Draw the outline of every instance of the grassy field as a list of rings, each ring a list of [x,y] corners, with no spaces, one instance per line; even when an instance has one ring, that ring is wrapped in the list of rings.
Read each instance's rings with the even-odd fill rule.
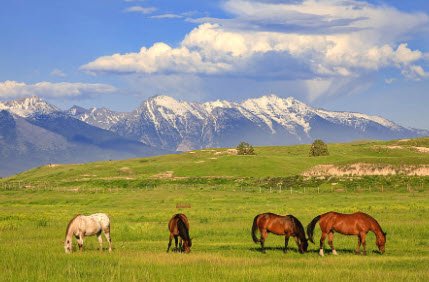
[[[139,281],[171,281],[232,280],[239,281],[308,280],[351,280],[356,281],[371,280],[411,280],[428,281],[429,249],[429,196],[428,192],[410,193],[387,192],[299,194],[262,192],[228,191],[217,189],[190,189],[177,190],[165,187],[158,187],[151,190],[122,190],[110,193],[37,191],[0,191],[0,266],[1,280],[27,281],[40,280],[60,281],[64,280]],[[330,210],[345,212],[364,211],[374,216],[388,233],[385,255],[377,255],[374,235],[368,237],[368,256],[358,256],[351,253],[356,244],[356,237],[336,235],[335,244],[340,256],[328,255],[322,258],[317,255],[317,246],[310,245],[310,252],[303,255],[297,253],[295,242],[290,241],[290,252],[284,255],[281,249],[284,241],[282,237],[270,235],[267,241],[268,250],[266,254],[259,253],[259,247],[251,240],[250,229],[253,218],[257,213],[270,211],[282,214],[294,214],[306,225],[315,216]],[[62,241],[68,220],[76,213],[91,213],[104,211],[111,215],[114,250],[110,255],[107,251],[100,253],[97,249],[98,243],[95,237],[86,238],[84,253],[76,252],[68,256],[64,253]],[[165,253],[168,235],[166,226],[170,217],[176,212],[185,212],[190,219],[193,248],[190,254]],[[176,209],[176,203],[190,203],[192,208]],[[321,232],[316,229],[316,239]]]
[[[225,149],[208,150],[151,158],[72,165],[56,165],[37,168],[10,178],[0,179],[0,281],[66,280],[137,281],[223,281],[320,280],[383,281],[400,280],[429,281],[429,177],[389,176],[305,178],[298,175],[318,164],[344,165],[359,162],[400,166],[429,164],[429,154],[417,151],[416,147],[429,147],[429,138],[406,141],[376,142],[361,142],[329,145],[330,157],[308,158],[309,145],[256,148],[256,156],[230,156]],[[377,254],[374,235],[368,235],[368,256],[353,255],[358,238],[339,235],[335,235],[335,246],[340,255],[332,256],[326,243],[327,257],[318,257],[318,246],[310,245],[310,252],[303,255],[299,254],[293,241],[289,243],[290,251],[286,255],[282,251],[284,237],[268,235],[266,255],[259,252],[259,245],[254,244],[250,235],[252,220],[256,214],[268,211],[281,214],[294,214],[305,226],[317,215],[331,210],[346,212],[364,211],[374,216],[388,234],[385,255]],[[99,252],[96,237],[86,238],[84,252],[65,255],[63,247],[64,232],[69,219],[78,213],[88,214],[97,212],[109,213],[112,221],[113,253]],[[193,245],[191,254],[165,253],[168,241],[167,221],[176,212],[185,212],[190,220]],[[191,204],[190,208],[177,208],[176,204]],[[321,235],[317,226],[315,239]]]

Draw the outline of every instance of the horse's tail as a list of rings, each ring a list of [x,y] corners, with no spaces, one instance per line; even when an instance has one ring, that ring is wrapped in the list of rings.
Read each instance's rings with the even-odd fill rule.
[[[179,216],[177,223],[179,234],[180,237],[182,237],[182,239],[188,241],[188,246],[191,247],[192,245],[192,241],[189,234],[189,231],[184,221]]]
[[[316,223],[320,220],[321,216],[322,215],[318,215],[308,224],[307,229],[307,235],[309,240],[314,244],[313,236],[314,234],[314,230]]]
[[[253,241],[256,243],[260,242],[260,238],[259,240],[256,235],[257,228],[258,230],[257,222],[259,215],[255,216],[253,223],[251,232]]]

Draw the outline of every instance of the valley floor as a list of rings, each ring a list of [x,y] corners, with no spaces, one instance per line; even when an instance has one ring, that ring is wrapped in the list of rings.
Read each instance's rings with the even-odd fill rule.
[[[429,281],[429,192],[388,192],[347,192],[303,193],[243,191],[230,189],[202,188],[175,188],[161,186],[149,190],[123,189],[102,193],[91,190],[77,192],[0,190],[0,281],[33,281],[37,280],[68,281],[200,281],[315,281],[382,281],[397,280]],[[318,257],[318,246],[310,244],[310,252],[303,255],[297,253],[295,244],[291,239],[287,255],[283,253],[284,238],[270,234],[266,244],[268,248],[266,255],[259,252],[259,245],[253,243],[250,233],[253,218],[256,214],[269,211],[281,214],[293,214],[306,226],[314,216],[331,210],[346,212],[362,211],[373,215],[387,232],[386,254],[382,255],[374,252],[376,248],[374,235],[368,235],[368,256],[356,256],[353,252],[358,239],[336,234],[334,242],[340,256],[331,256],[326,242],[326,257]],[[85,238],[85,252],[66,255],[62,246],[67,222],[77,213],[91,214],[96,212],[107,212],[111,218],[114,249],[112,253],[97,251],[98,243],[95,237]],[[165,254],[168,240],[167,222],[172,215],[179,212],[187,214],[191,224],[190,232],[193,242],[192,252],[187,255],[175,253]],[[315,238],[317,242],[321,232],[317,226]],[[188,208],[176,208],[177,204],[181,205]]]

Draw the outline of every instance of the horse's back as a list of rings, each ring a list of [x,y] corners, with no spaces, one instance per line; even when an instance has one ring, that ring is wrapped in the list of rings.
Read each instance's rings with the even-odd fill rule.
[[[185,224],[187,229],[189,230],[189,223],[188,219],[185,214],[180,213],[173,215],[168,224],[169,231],[175,234],[177,233],[178,235],[178,229],[177,225],[179,220],[180,220]]]
[[[88,218],[90,218],[94,220],[100,224],[103,229],[109,228],[110,226],[110,219],[107,214],[103,213],[94,213],[96,214],[89,215]]]
[[[374,218],[367,214],[362,212],[357,212],[349,214],[334,212],[329,212],[322,215],[320,221],[320,225],[322,229],[328,231],[332,229],[343,234],[350,235],[359,233],[368,230],[374,222],[376,222]]]

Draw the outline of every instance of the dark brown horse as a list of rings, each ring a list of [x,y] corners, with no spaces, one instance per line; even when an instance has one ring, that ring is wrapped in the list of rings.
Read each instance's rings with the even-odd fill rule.
[[[170,232],[169,243],[168,242],[167,254],[171,246],[173,237],[174,237],[175,241],[175,248],[174,250],[182,252],[183,251],[187,253],[191,251],[190,247],[192,246],[192,241],[189,235],[189,222],[185,214],[175,214],[170,220],[168,224],[168,228]],[[178,240],[180,236],[180,243],[178,248]]]
[[[265,213],[257,215],[254,219],[252,229],[252,238],[255,243],[261,242],[261,250],[264,254],[265,252],[264,244],[269,232],[278,235],[285,235],[285,246],[284,251],[286,254],[289,240],[289,237],[293,236],[298,246],[299,253],[303,253],[307,251],[308,243],[306,238],[304,229],[301,223],[297,218],[292,215],[282,216],[276,214],[270,213]],[[260,240],[256,236],[256,230],[259,229],[261,236]]]
[[[328,236],[328,242],[334,255],[338,255],[334,247],[333,242],[334,232],[346,235],[358,235],[358,244],[355,252],[360,255],[361,244],[363,247],[363,254],[366,255],[366,236],[369,231],[372,231],[376,237],[376,244],[381,254],[385,252],[386,234],[375,219],[367,214],[360,212],[349,214],[343,214],[335,212],[329,212],[315,217],[307,227],[307,234],[310,241],[314,244],[313,235],[314,229],[317,222],[320,221],[319,223],[322,233],[320,240],[320,247],[319,254],[324,257],[324,253],[323,249],[326,236]]]

